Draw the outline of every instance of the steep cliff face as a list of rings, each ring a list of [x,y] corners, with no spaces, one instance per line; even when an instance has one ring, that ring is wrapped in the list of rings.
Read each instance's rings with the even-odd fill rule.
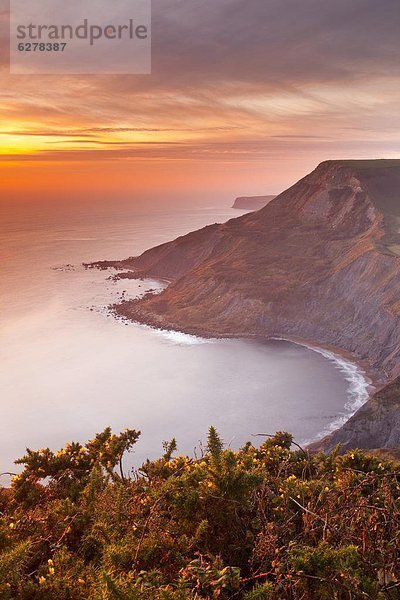
[[[248,210],[258,210],[264,207],[272,200],[277,196],[273,195],[268,195],[266,196],[255,196],[237,197],[234,202],[232,208]]]
[[[126,302],[116,310],[130,318],[165,327],[215,335],[268,335],[304,338],[317,343],[336,346],[366,360],[386,381],[400,374],[400,237],[398,233],[400,217],[400,161],[327,161],[318,166],[316,170],[270,202],[265,208],[220,225],[213,225],[146,252],[119,265],[142,276],[155,276],[169,278],[173,282],[162,294],[136,302]]]

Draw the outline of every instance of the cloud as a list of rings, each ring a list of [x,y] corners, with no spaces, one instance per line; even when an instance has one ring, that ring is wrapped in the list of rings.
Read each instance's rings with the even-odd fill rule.
[[[1,155],[1,160],[5,162],[13,161],[24,162],[78,162],[135,160],[156,161],[204,162],[235,165],[242,163],[262,165],[265,169],[274,164],[283,164],[293,147],[291,138],[282,140],[273,139],[263,140],[256,139],[233,143],[221,142],[208,143],[150,142],[136,143],[100,142],[96,148],[66,148],[41,150],[40,152],[8,153]],[[356,154],[361,158],[382,157],[386,155],[393,157],[399,153],[400,147],[397,140],[383,141],[371,140],[367,142],[358,138],[344,141],[340,140],[309,139],[297,140],[297,150],[302,157],[313,157],[315,164],[329,158],[351,158]],[[91,140],[77,140],[86,144]]]
[[[67,131],[63,129],[53,130],[41,129],[43,130],[24,130],[20,129],[12,130],[0,130],[0,135],[11,135],[41,137],[55,137],[62,138],[69,137],[74,138],[84,134],[88,138],[96,138],[97,134],[108,133],[106,134],[119,133],[139,133],[185,132],[196,131],[194,128],[166,128],[112,127],[94,127],[89,129],[86,128]],[[232,131],[240,127],[221,127],[198,128],[197,131]]]
[[[314,81],[326,81],[365,77],[381,73],[383,65],[386,73],[399,74],[400,45],[398,37],[400,14],[398,0],[337,0],[330,2],[314,0],[225,0],[214,3],[189,0],[153,0],[153,29],[154,51],[153,63],[156,74],[165,80],[165,73],[170,81],[190,82],[201,79],[205,82],[239,81],[274,85],[278,82],[292,84]]]
[[[2,160],[20,159],[45,161],[58,160],[206,160],[257,163],[282,159],[294,161],[311,153],[343,155],[385,154],[399,152],[400,116],[398,108],[400,101],[399,77],[400,73],[400,13],[398,0],[254,0],[153,0],[153,73],[149,76],[10,76],[7,65],[7,4],[0,0],[0,46],[4,58],[0,73],[0,145],[3,149]]]

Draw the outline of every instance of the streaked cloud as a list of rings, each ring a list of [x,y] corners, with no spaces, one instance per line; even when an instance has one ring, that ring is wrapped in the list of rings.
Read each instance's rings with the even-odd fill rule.
[[[400,39],[400,13],[398,0],[253,0],[153,0],[153,72],[151,76],[10,76],[7,63],[7,13],[5,0],[0,0],[0,129],[0,157],[3,162],[100,161],[147,161],[158,165],[162,161],[210,163],[223,174],[227,163],[239,165],[249,173],[249,186],[255,171],[266,187],[256,191],[268,193],[269,180],[276,186],[276,172],[273,181],[268,172],[269,164],[280,170],[280,185],[291,183],[291,179],[325,158],[400,156]],[[162,176],[158,166],[154,166],[154,177]]]

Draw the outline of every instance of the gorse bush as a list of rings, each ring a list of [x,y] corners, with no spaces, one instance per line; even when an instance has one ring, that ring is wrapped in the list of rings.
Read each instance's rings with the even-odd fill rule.
[[[175,439],[165,443],[161,459],[146,462],[134,476],[126,477],[121,460],[138,439],[139,433],[131,429],[115,436],[109,428],[84,445],[73,443],[54,453],[48,449],[30,450],[17,463],[23,466],[22,473],[14,477],[10,488],[0,488],[0,599],[75,600],[99,599],[154,600],[222,599],[265,600],[316,600],[399,599],[400,583],[399,553],[400,547],[400,467],[396,462],[385,461],[363,452],[311,456],[302,450],[292,450],[292,437],[280,432],[255,448],[250,442],[237,452],[225,448],[216,430],[210,427],[206,451],[200,459],[174,455],[177,448]]]

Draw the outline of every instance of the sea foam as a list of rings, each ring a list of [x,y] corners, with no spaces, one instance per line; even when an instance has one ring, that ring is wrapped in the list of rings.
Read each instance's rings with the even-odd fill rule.
[[[174,330],[170,330],[154,329],[159,334],[161,334],[163,338],[175,344],[182,345],[196,345],[200,344],[209,343],[213,340],[204,338]]]

